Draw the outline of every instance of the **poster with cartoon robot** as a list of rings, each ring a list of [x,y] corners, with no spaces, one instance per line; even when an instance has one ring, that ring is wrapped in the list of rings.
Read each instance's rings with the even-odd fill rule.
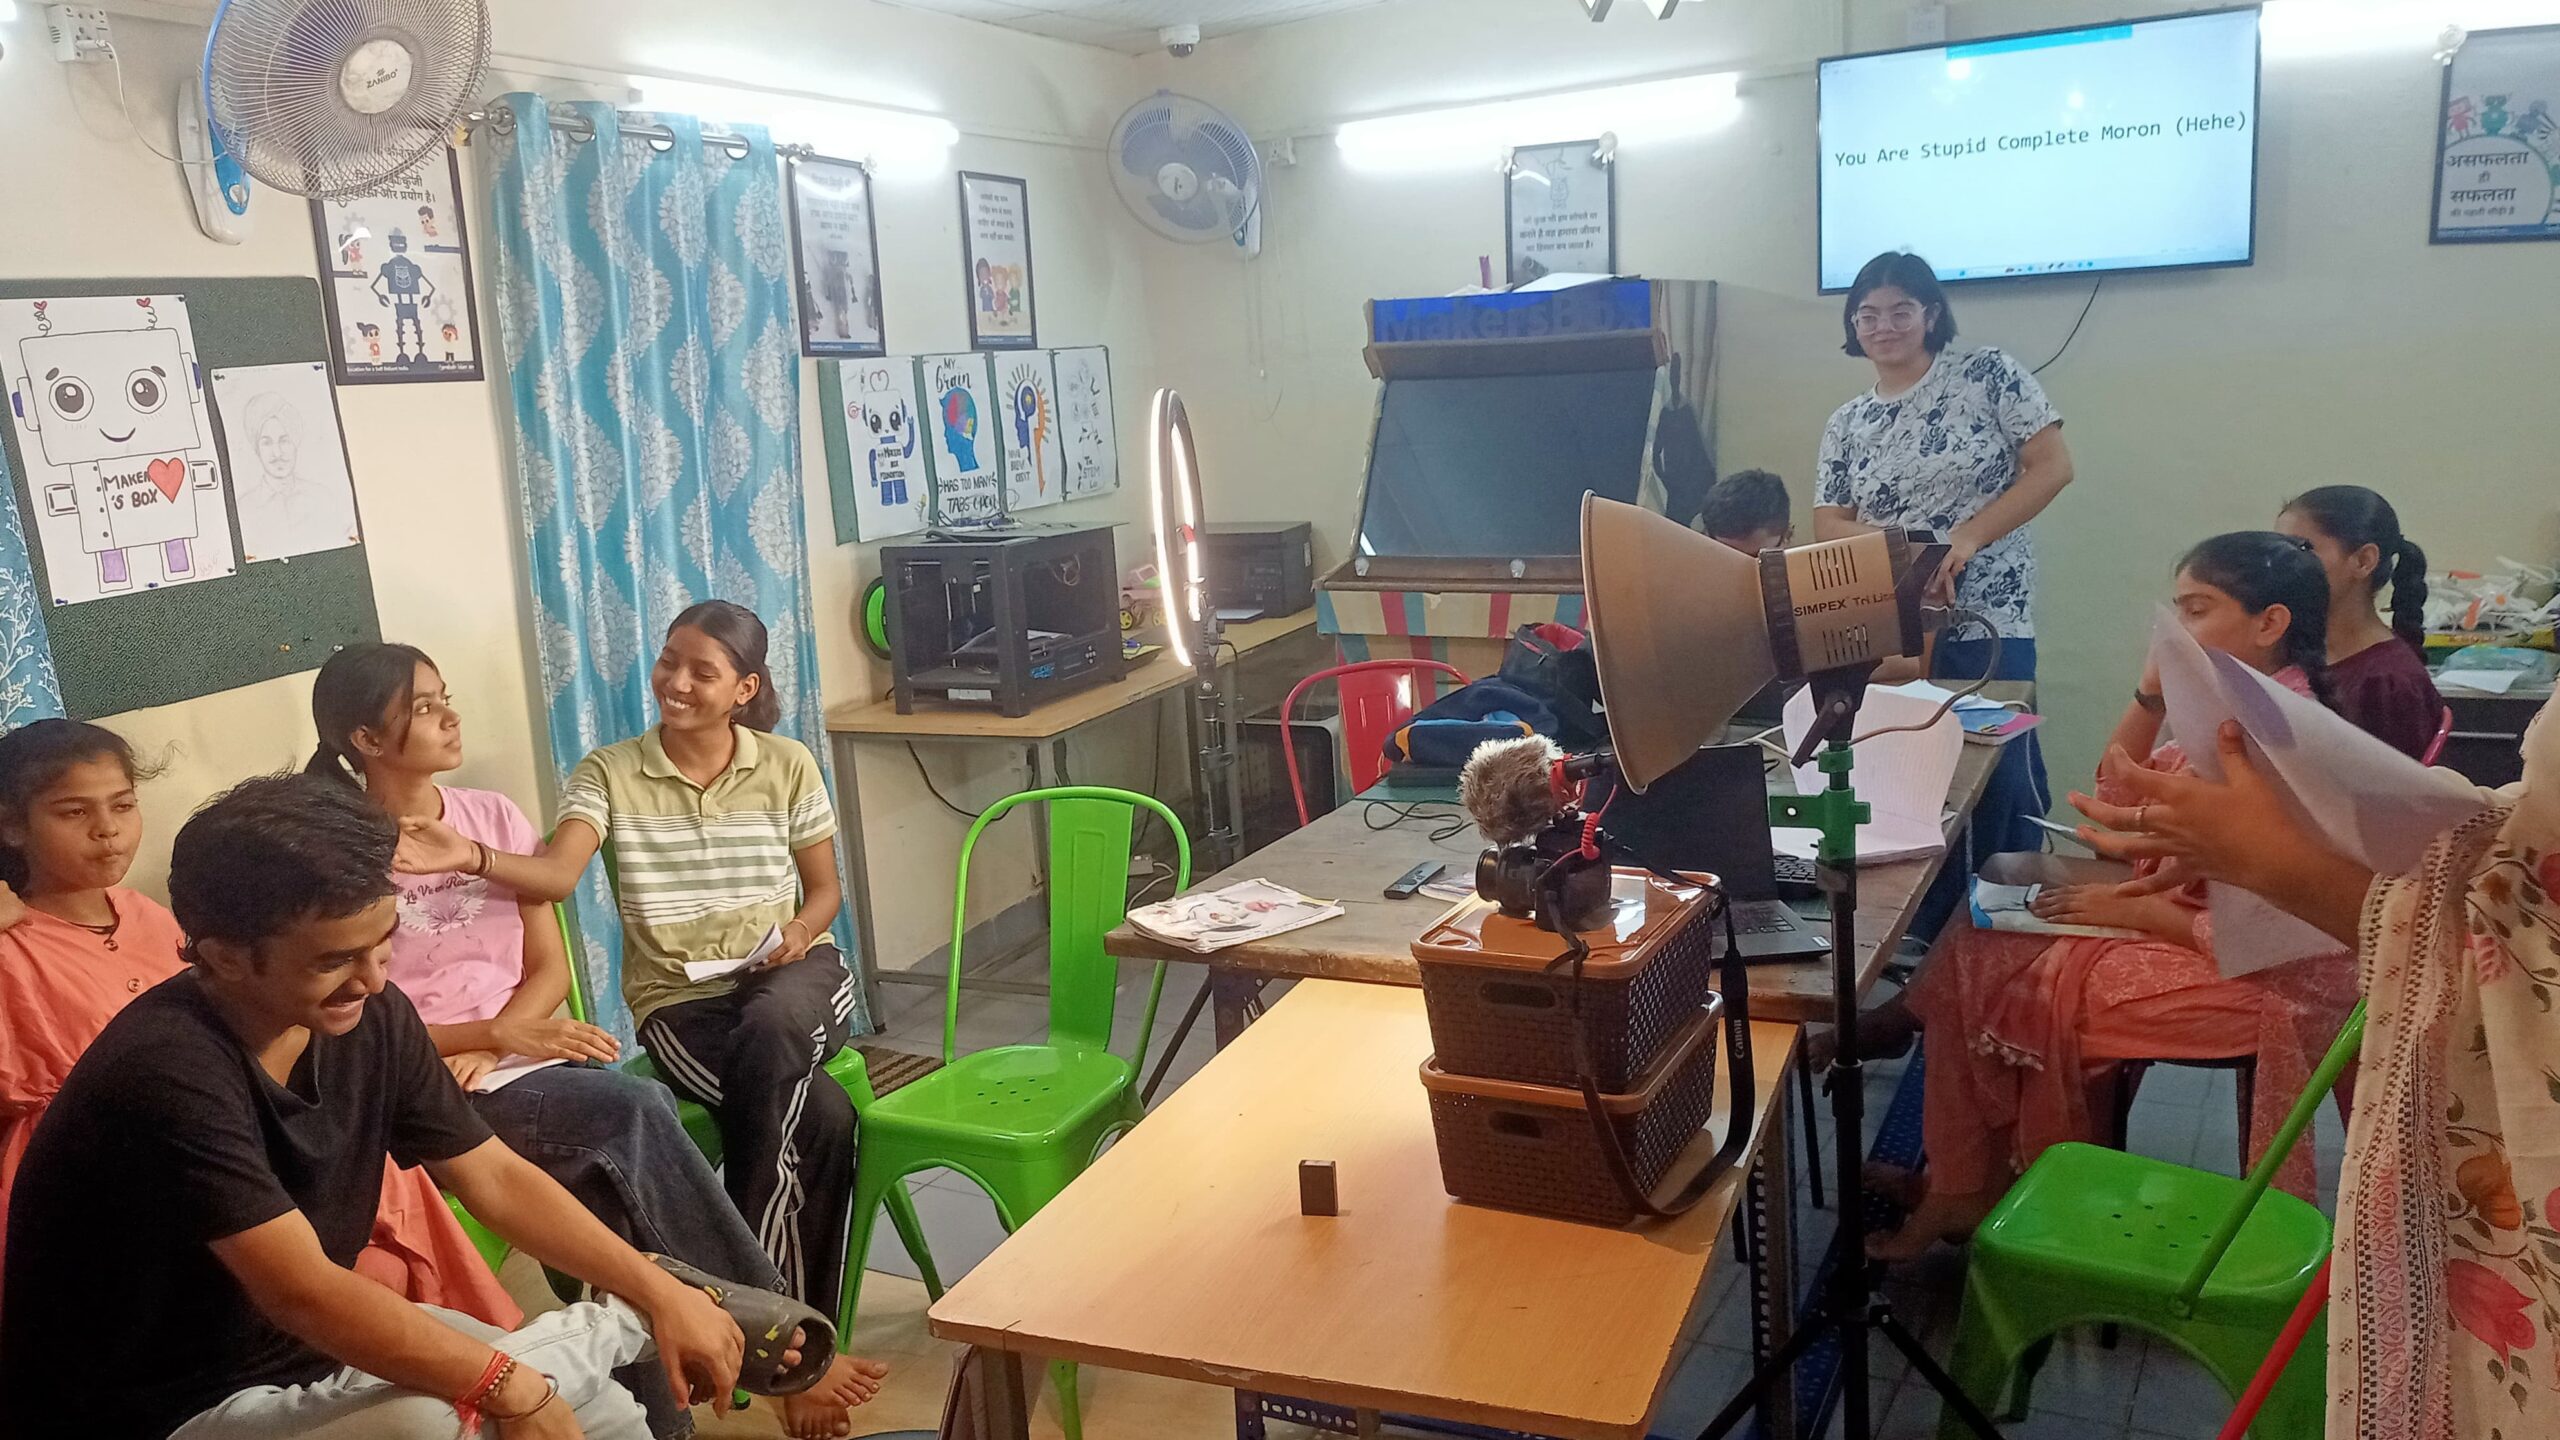
[[[54,606],[69,605],[229,576],[236,570],[229,511],[184,298],[161,295],[0,300],[0,374],[25,467],[24,484]]]
[[[333,374],[339,384],[480,380],[483,372],[457,163],[452,147],[441,147],[410,171],[364,197],[311,202],[315,237],[322,264]]]
[[[917,386],[917,363],[909,356],[820,363],[835,372],[839,414],[851,462],[855,540],[875,541],[924,531],[932,521],[932,487],[928,480]]]
[[[983,528],[1001,525],[1006,519],[1004,473],[1004,410],[998,396],[991,357],[982,353],[926,355],[916,362],[934,496],[935,525],[952,528]]]
[[[1053,505],[1064,500],[1065,463],[1059,431],[1055,380],[1048,352],[1036,352],[1019,356],[999,356],[996,360],[1006,430],[1004,450],[1006,499],[1008,514]]]
[[[1072,500],[1111,493],[1119,488],[1120,480],[1108,353],[1104,346],[1065,348],[1054,352],[1059,437],[1064,458],[1065,498]]]

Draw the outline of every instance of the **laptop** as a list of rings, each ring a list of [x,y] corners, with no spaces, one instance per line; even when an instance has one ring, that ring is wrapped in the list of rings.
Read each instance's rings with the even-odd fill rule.
[[[1623,788],[1608,803],[1604,829],[1650,863],[1667,869],[1712,871],[1724,882],[1743,956],[1751,962],[1793,960],[1829,953],[1828,927],[1798,916],[1781,898],[1768,820],[1766,781],[1758,745],[1706,747],[1640,794]]]

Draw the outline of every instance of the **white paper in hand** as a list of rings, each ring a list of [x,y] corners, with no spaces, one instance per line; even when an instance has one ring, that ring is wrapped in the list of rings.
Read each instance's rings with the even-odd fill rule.
[[[1936,853],[1945,847],[1944,808],[1964,742],[1962,726],[1951,712],[1923,730],[1881,736],[1857,743],[1851,781],[1859,799],[1872,805],[1872,819],[1857,830],[1857,860],[1866,865]],[[1920,681],[1909,687],[1870,687],[1854,724],[1855,734],[1924,721],[1945,700],[1948,692]],[[1813,725],[1811,687],[1802,687],[1788,701],[1783,712],[1786,744],[1791,752]],[[1808,829],[1781,828],[1772,831],[1775,852],[1812,860],[1820,832]],[[1801,794],[1815,794],[1829,782],[1814,765],[1795,767],[1795,786]]]
[[[2413,869],[2435,837],[2488,807],[2489,795],[2451,771],[2424,767],[2311,698],[2303,697],[2225,653],[2208,651],[2192,638],[2168,608],[2160,607],[2155,620],[2151,655],[2158,662],[2170,733],[2179,738],[2196,773],[2218,781],[2223,774],[2216,736],[2223,719],[2237,719],[2246,734],[2250,758],[2306,824],[2348,856],[2384,875]],[[2217,963],[2224,974],[2236,976],[2340,948],[2340,942],[2249,892],[2216,881],[2209,887]]]
[[[471,1088],[474,1093],[487,1094],[500,1090],[529,1074],[566,1063],[560,1059],[535,1059],[522,1056],[509,1056],[501,1063],[482,1075]]]
[[[763,965],[776,954],[784,942],[779,926],[771,927],[748,955],[742,958],[684,962],[684,971],[688,981],[701,981]]]

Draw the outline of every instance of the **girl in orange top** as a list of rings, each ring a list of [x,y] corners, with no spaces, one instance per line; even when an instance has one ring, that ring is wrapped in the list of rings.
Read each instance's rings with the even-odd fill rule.
[[[183,936],[168,909],[122,884],[142,835],[134,757],[122,738],[97,726],[47,718],[0,736],[0,1243],[5,1243],[8,1195],[36,1125],[67,1074],[107,1022],[136,995],[181,971]],[[474,1250],[424,1172],[386,1165],[385,1189],[372,1243],[356,1268],[418,1302],[443,1305],[511,1330],[523,1317]]]

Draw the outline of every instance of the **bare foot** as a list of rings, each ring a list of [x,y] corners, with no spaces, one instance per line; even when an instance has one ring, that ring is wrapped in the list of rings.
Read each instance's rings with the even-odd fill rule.
[[[883,1363],[839,1354],[826,1373],[812,1389],[782,1399],[783,1429],[796,1440],[832,1440],[852,1434],[851,1409],[876,1398],[888,1369]]]
[[[1861,1182],[1867,1193],[1907,1211],[1914,1210],[1921,1205],[1927,1193],[1924,1175],[1918,1169],[1877,1161],[1869,1161],[1861,1168]]]
[[[1999,1191],[1986,1190],[1951,1194],[1932,1191],[1915,1206],[1901,1228],[1889,1234],[1868,1236],[1865,1247],[1870,1258],[1885,1263],[1899,1263],[1917,1259],[1941,1240],[1962,1241],[1987,1217],[1999,1198]]]

